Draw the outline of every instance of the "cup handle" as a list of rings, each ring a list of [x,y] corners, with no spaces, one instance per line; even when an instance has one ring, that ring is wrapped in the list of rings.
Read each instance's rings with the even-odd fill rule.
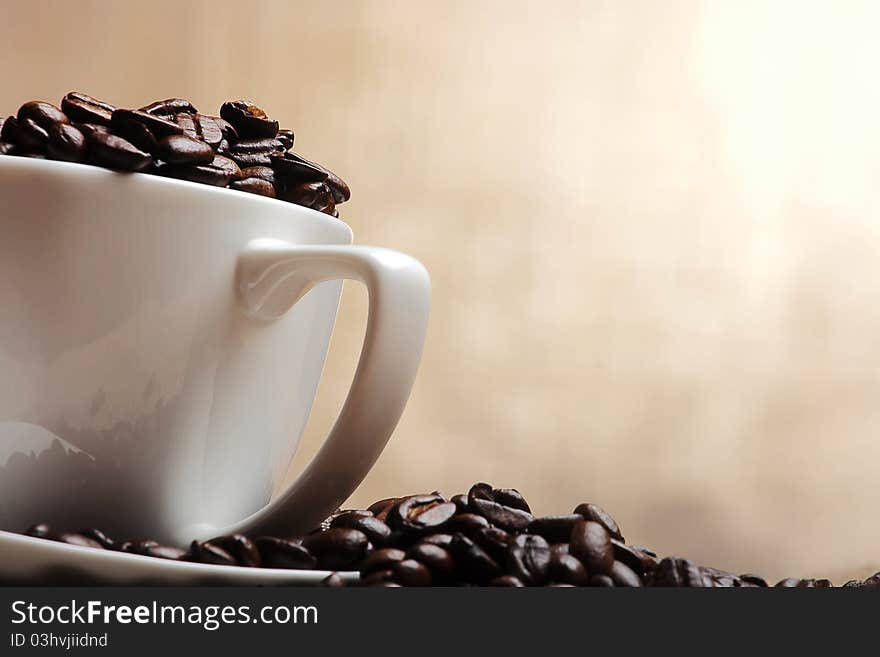
[[[426,335],[430,301],[430,279],[425,269],[417,260],[397,251],[376,247],[345,245],[295,245],[279,240],[262,238],[251,241],[239,259],[236,275],[239,297],[248,315],[259,322],[277,320],[317,283],[343,278],[363,282],[370,296],[366,335],[350,391],[326,441],[299,477],[267,506],[228,529],[229,533],[292,535],[314,529],[353,492],[376,461],[398,423],[414,382]]]

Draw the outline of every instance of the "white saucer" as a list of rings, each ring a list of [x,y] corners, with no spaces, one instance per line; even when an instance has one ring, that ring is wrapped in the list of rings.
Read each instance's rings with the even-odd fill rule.
[[[314,570],[298,570],[220,566],[176,561],[72,545],[13,533],[0,530],[0,584],[47,585],[64,584],[143,585],[283,585],[314,586],[329,575],[330,571]],[[358,572],[341,573],[347,581],[358,580]]]

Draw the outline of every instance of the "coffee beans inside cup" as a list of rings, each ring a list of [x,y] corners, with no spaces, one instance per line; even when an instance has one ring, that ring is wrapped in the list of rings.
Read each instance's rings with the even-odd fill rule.
[[[337,206],[350,198],[350,188],[341,178],[328,169],[293,152],[294,131],[282,128],[260,108],[248,101],[236,100],[223,103],[217,116],[200,113],[189,100],[174,98],[152,102],[138,109],[121,108],[79,92],[70,92],[61,100],[60,107],[41,101],[30,101],[21,106],[16,115],[0,119],[0,154],[95,165],[119,171],[153,174],[275,198],[304,206],[337,217]]]
[[[363,510],[339,510],[306,536],[222,536],[206,541],[194,541],[187,547],[165,546],[151,540],[117,541],[95,528],[69,533],[40,524],[28,528],[26,535],[95,549],[114,550],[150,557],[231,566],[360,572],[359,586],[388,587],[416,586],[581,587],[768,587],[766,580],[754,574],[734,574],[674,556],[662,558],[649,549],[627,543],[615,519],[596,504],[578,503],[571,514],[536,516],[520,492],[477,482],[468,493],[447,498],[437,492],[380,500]],[[776,587],[821,588],[833,586],[828,579],[785,578]],[[864,580],[850,580],[843,587],[880,587],[880,572]],[[322,582],[325,587],[353,586],[334,572]],[[265,129],[254,123],[251,130]]]

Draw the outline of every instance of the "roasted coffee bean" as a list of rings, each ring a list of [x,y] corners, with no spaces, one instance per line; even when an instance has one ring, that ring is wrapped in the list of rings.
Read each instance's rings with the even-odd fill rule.
[[[451,497],[450,500],[452,502],[456,505],[457,513],[466,513],[468,510],[468,500],[466,494],[458,494]]]
[[[446,531],[453,532],[459,532],[471,537],[476,532],[490,526],[489,522],[484,517],[468,512],[464,513],[457,513],[450,518],[445,528]]]
[[[86,138],[87,142],[96,133],[102,133],[109,134],[110,132],[109,126],[91,123],[73,123],[72,125],[81,131]]]
[[[86,155],[86,139],[82,132],[72,125],[64,123],[57,123],[49,128],[48,135],[47,154],[53,159],[74,162],[80,162],[84,160]]]
[[[6,142],[0,141],[0,155],[12,154],[15,149],[15,144],[10,143]]]
[[[324,183],[305,183],[291,188],[287,188],[282,196],[284,200],[322,212],[333,209],[334,207],[330,190]]]
[[[391,528],[416,531],[435,530],[442,526],[454,516],[456,509],[454,503],[446,502],[441,495],[418,495],[405,498],[397,503],[388,515],[388,522]]]
[[[124,541],[119,547],[119,551],[127,553],[142,555],[146,555],[150,548],[158,546],[160,544],[154,540],[147,539],[143,540],[134,540]]]
[[[370,505],[367,510],[374,514],[378,518],[383,512],[386,516],[389,510],[403,498],[393,497],[380,500]],[[384,520],[384,516],[380,519]]]
[[[512,575],[503,575],[494,578],[488,582],[488,586],[497,587],[525,587],[524,583],[516,577]]]
[[[319,586],[324,587],[339,588],[347,586],[346,585],[345,581],[339,572],[333,572],[319,583]]]
[[[385,569],[376,570],[361,579],[362,585],[369,587],[388,582],[391,582],[394,576],[394,571],[390,568]]]
[[[139,109],[139,111],[164,117],[172,116],[179,113],[186,113],[193,114],[198,113],[196,109],[188,100],[177,98],[171,98],[169,99],[155,101]]]
[[[358,530],[364,533],[373,545],[378,547],[384,544],[388,539],[391,534],[391,530],[388,525],[371,514],[367,515],[359,515],[363,512],[356,512],[350,511],[335,517],[330,523],[330,527],[344,527]]]
[[[611,537],[621,541],[625,541],[616,522],[606,511],[597,505],[588,503],[582,503],[576,507],[573,513],[580,515],[584,518],[598,523],[605,527]]]
[[[287,129],[279,129],[276,138],[281,142],[282,148],[286,151],[293,147],[295,138],[293,130]]]
[[[18,119],[17,136],[17,144],[21,147],[35,153],[45,153],[48,142],[48,134],[47,130],[28,117],[23,119]]]
[[[493,500],[505,506],[531,513],[530,507],[520,492],[515,489],[502,488],[493,490]]]
[[[484,483],[478,483],[471,488],[468,494],[468,502],[470,511],[484,517],[491,523],[507,531],[519,532],[524,530],[534,518],[531,513],[520,508],[509,506],[495,500],[495,489]],[[506,498],[520,504],[514,496]]]
[[[392,580],[404,586],[411,587],[421,587],[430,586],[433,580],[431,573],[427,567],[414,559],[406,559],[396,563],[392,567]]]
[[[784,588],[828,588],[832,586],[831,582],[826,579],[814,579],[786,578],[777,583],[775,587]]]
[[[279,128],[278,122],[270,120],[262,109],[247,101],[240,100],[223,103],[220,110],[220,116],[227,121],[234,127],[241,138],[275,137]]]
[[[450,552],[445,548],[429,543],[422,542],[410,547],[406,554],[407,559],[413,559],[427,567],[431,574],[434,581],[438,583],[451,581],[455,573],[455,562]]]
[[[114,133],[128,141],[141,151],[155,155],[158,143],[152,132],[142,123],[132,120],[120,120],[113,127]]]
[[[768,584],[764,578],[753,574],[743,574],[739,576],[740,582],[740,586],[745,587],[759,587],[763,588],[768,587]]]
[[[238,177],[240,170],[235,162],[221,155],[216,155],[211,164],[192,166],[176,166],[170,165],[162,167],[161,174],[172,177],[198,183],[216,186],[225,186]]]
[[[232,181],[229,185],[230,189],[259,195],[271,198],[276,198],[276,191],[273,184],[261,178],[248,177],[240,180]]]
[[[632,569],[621,561],[614,561],[609,574],[617,587],[642,587],[642,581],[638,574]]]
[[[659,562],[659,560],[656,553],[649,549],[642,546],[632,545],[634,546],[627,546],[629,550],[635,552],[639,557],[641,559],[643,571],[646,574],[653,572]]]
[[[565,515],[547,516],[536,518],[530,522],[526,529],[527,533],[543,536],[549,543],[559,543],[566,542],[570,539],[573,528],[582,517],[576,514],[569,514]]]
[[[454,537],[450,534],[438,533],[440,534],[429,534],[420,538],[419,543],[426,543],[438,546],[448,550]]]
[[[501,569],[497,562],[473,541],[461,534],[455,534],[449,548],[461,574],[469,581],[477,583],[484,583],[500,574]]]
[[[62,533],[55,540],[66,544],[99,549],[104,549],[104,547],[97,541],[81,534],[67,533]]]
[[[569,545],[566,541],[566,543],[559,543],[551,545],[551,554],[555,555],[570,554]]]
[[[272,163],[272,154],[281,152],[281,142],[273,138],[262,138],[260,139],[244,139],[233,142],[229,145],[228,152],[228,156],[236,161],[243,168],[259,166],[270,166]]]
[[[555,582],[551,582],[546,586],[553,588],[575,588],[575,585],[566,583]]]
[[[118,109],[113,112],[111,120],[111,128],[129,120],[133,120],[143,124],[158,139],[171,135],[179,135],[183,134],[183,129],[178,125],[172,121],[153,114],[149,114],[139,110]]]
[[[222,130],[213,117],[197,114],[180,113],[173,116],[173,120],[183,129],[183,134],[187,136],[204,142],[211,146],[212,149],[217,149],[224,138]]]
[[[222,549],[234,557],[238,566],[253,567],[259,567],[261,564],[261,558],[259,550],[253,542],[246,536],[239,534],[234,534],[212,538],[209,543]]]
[[[325,170],[291,152],[270,154],[271,167],[275,170],[277,177],[289,185],[294,186],[306,183],[324,182],[328,176]]]
[[[105,549],[112,550],[116,549],[116,543],[99,529],[93,528],[80,530],[78,533],[88,538],[97,542]]]
[[[235,557],[223,548],[210,542],[204,542],[192,541],[190,548],[190,558],[193,562],[217,565],[233,566],[238,565]]]
[[[618,540],[612,538],[611,541],[615,559],[625,564],[637,574],[641,577],[646,574],[645,564],[642,557],[642,554],[633,548]]]
[[[614,581],[609,575],[601,574],[593,575],[589,578],[588,586],[593,587],[615,587]]]
[[[505,561],[507,549],[514,536],[499,528],[490,526],[489,527],[481,528],[472,533],[469,537],[498,563],[502,563]]]
[[[191,165],[210,164],[214,159],[215,155],[213,149],[206,143],[195,138],[184,135],[169,135],[159,140],[154,154],[160,159],[172,165]]]
[[[275,186],[276,182],[274,171],[271,167],[263,166],[254,166],[241,169],[241,179],[252,178],[257,178],[268,182]]]
[[[62,99],[61,108],[70,121],[103,125],[109,125],[112,115],[116,108],[109,104],[95,99],[85,94],[74,92],[70,92]]]
[[[701,566],[700,569],[704,578],[708,578],[711,582],[712,587],[717,588],[732,588],[741,586],[740,578],[735,574],[712,567]]]
[[[384,581],[382,582],[375,583],[368,585],[375,588],[401,588],[401,585],[395,582],[389,581]]]
[[[53,125],[57,123],[69,123],[69,119],[64,112],[52,104],[40,101],[31,101],[21,106],[18,111],[17,117],[20,122],[29,119],[46,131]]]
[[[609,533],[604,526],[596,522],[587,520],[580,520],[573,529],[570,541],[570,554],[580,559],[591,574],[609,574],[614,561],[614,552]]]
[[[317,565],[317,559],[303,546],[302,542],[275,537],[263,536],[254,539],[254,544],[259,552],[262,565],[268,568],[291,569],[314,569]]]
[[[220,117],[215,117],[211,117],[220,129],[223,139],[232,142],[238,140],[239,136],[232,124]]]
[[[660,561],[652,575],[652,585],[663,587],[712,587],[711,579],[703,576],[701,569],[695,564],[688,560],[675,557],[667,557]]]
[[[319,568],[330,570],[347,570],[356,568],[366,555],[371,547],[367,537],[362,531],[339,527],[330,529],[326,531],[310,535],[303,539],[303,545],[313,554],[317,557]]]
[[[364,576],[376,571],[384,570],[388,570],[396,563],[402,561],[406,558],[406,552],[397,548],[382,548],[371,552],[361,564],[360,571],[361,575]]]
[[[18,140],[18,121],[16,117],[10,116],[5,119],[0,129],[0,141],[17,144]]]
[[[152,163],[152,156],[138,149],[128,141],[115,135],[96,131],[88,138],[88,149],[90,162],[109,168],[127,171],[139,171],[144,169]]]
[[[589,576],[588,572],[580,560],[569,554],[559,553],[555,553],[551,551],[547,575],[549,580],[558,583],[562,583],[571,584],[577,586],[586,586],[589,581]]]
[[[181,561],[189,558],[189,553],[185,550],[177,547],[160,545],[159,544],[146,546],[143,552],[144,555],[156,558]]]
[[[523,534],[515,537],[508,547],[505,563],[505,571],[517,577],[528,586],[541,586],[546,582],[550,563],[550,546],[543,537],[536,535]]]

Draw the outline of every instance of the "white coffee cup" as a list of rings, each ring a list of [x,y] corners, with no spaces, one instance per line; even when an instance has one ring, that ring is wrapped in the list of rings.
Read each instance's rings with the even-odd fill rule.
[[[431,286],[425,269],[411,257],[386,249],[351,245],[352,232],[344,222],[308,209],[259,196],[140,174],[120,174],[89,166],[0,156],[0,529],[18,530],[43,520],[68,531],[92,525],[124,537],[141,536],[176,542],[236,531],[294,534],[315,526],[355,489],[376,460],[401,416],[416,374],[426,332]],[[285,475],[313,403],[345,278],[363,281],[370,299],[365,343],[347,401],[322,448],[291,486],[270,500]]]

